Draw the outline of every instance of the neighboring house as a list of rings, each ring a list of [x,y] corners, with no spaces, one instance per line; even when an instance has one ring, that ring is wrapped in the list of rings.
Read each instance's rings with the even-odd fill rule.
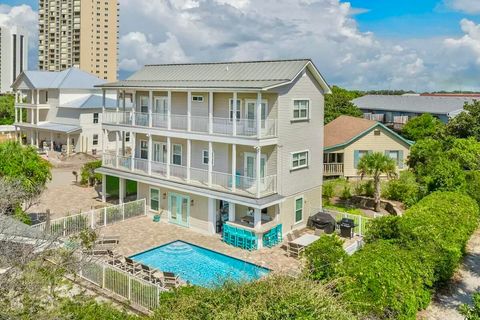
[[[15,140],[15,126],[13,125],[0,125],[0,142]]]
[[[67,153],[78,152],[94,153],[103,149],[103,132],[101,126],[103,101],[102,90],[93,86],[103,84],[107,81],[75,68],[71,68],[61,72],[33,71],[25,71],[18,77],[12,87],[16,93],[15,116],[15,125],[20,132],[21,138],[26,137],[26,143],[45,149],[60,151]],[[105,108],[114,109],[118,107],[115,94],[105,95]]]
[[[347,116],[341,116],[324,126],[324,133],[325,137],[324,144],[324,177],[335,177],[358,178],[357,167],[359,161],[362,156],[370,152],[380,152],[385,154],[392,158],[396,161],[398,170],[403,170],[406,166],[405,161],[409,154],[409,150],[412,143],[379,122],[371,120]]]
[[[468,96],[430,96],[412,95],[408,94],[406,95],[368,95],[352,100],[352,103],[362,110],[366,119],[379,121],[395,129],[401,129],[411,118],[416,117],[425,113],[429,113],[436,117],[443,122],[447,123],[449,119],[454,117],[463,111],[464,104],[473,102],[476,97]]]
[[[102,167],[96,171],[104,176],[103,190],[104,200],[107,192],[107,176],[119,178],[120,202],[124,202],[126,179],[137,183],[137,197],[147,199],[148,208],[152,213],[163,214],[163,218],[171,223],[213,234],[219,233],[223,221],[234,227],[254,233],[258,237],[260,248],[263,234],[281,224],[283,234],[305,226],[310,215],[321,206],[322,164],[323,151],[317,147],[323,140],[324,94],[330,92],[328,85],[310,60],[272,61],[163,65],[146,66],[126,80],[99,86],[105,89],[120,90],[125,97],[133,96],[134,112],[105,112],[103,126],[112,136],[120,137],[119,132],[131,132],[133,141],[132,153],[122,149],[119,142],[116,149],[104,153]]]

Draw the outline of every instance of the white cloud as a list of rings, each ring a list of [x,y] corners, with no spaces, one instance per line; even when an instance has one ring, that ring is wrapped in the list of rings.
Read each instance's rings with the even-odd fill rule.
[[[476,14],[480,13],[480,1],[478,0],[445,0],[444,2],[447,7],[451,9],[469,14]]]

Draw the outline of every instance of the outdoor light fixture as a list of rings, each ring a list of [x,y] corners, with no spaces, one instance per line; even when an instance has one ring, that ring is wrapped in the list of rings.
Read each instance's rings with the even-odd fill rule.
[[[190,204],[193,208],[194,204],[194,202],[193,198],[190,202]]]

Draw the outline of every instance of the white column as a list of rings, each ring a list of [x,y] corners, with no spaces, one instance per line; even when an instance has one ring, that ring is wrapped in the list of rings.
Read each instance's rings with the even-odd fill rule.
[[[171,158],[171,138],[169,137],[167,137],[167,171],[166,169],[167,178],[170,178],[170,174]]]
[[[106,187],[107,182],[106,175],[102,175],[102,202],[106,203],[106,189],[107,185]]]
[[[54,138],[53,132],[50,132],[50,149],[52,152],[54,148],[53,141],[53,136]]]
[[[232,182],[231,184],[232,192],[235,192],[236,190],[236,150],[236,144],[232,144],[232,151],[231,168]]]
[[[208,184],[211,188],[212,184],[212,180],[213,162],[213,146],[211,140],[208,144]]]
[[[261,173],[261,148],[259,145],[256,150],[256,192],[257,198],[260,198],[260,191]]]
[[[108,134],[106,129],[102,130],[102,153],[105,153],[107,151],[108,147]]]
[[[36,103],[37,105],[40,104],[40,90],[37,89],[36,92]]]
[[[70,154],[70,136],[71,135],[67,134],[67,156],[71,155]],[[37,138],[38,140],[38,135]]]
[[[214,234],[216,233],[215,227],[216,221],[216,199],[212,198],[208,198],[208,229],[209,233]]]
[[[235,221],[236,211],[236,207],[235,203],[231,202],[229,202],[229,213],[228,211],[229,216],[228,220],[231,222]]]
[[[171,119],[172,111],[171,113],[172,105],[172,93],[173,92],[169,91],[167,93],[167,127],[169,131],[171,128]]]
[[[149,91],[149,96],[148,109],[148,113],[149,127],[152,127],[153,121],[153,91]]]
[[[132,94],[132,125],[135,126],[136,122],[135,118],[136,114],[136,94],[135,90]]]
[[[121,178],[119,178],[119,204],[123,204],[124,203],[125,193],[125,179]]]
[[[36,111],[36,123],[38,126],[39,122],[39,109],[37,106]]]
[[[213,92],[209,92],[208,105],[208,128],[209,134],[212,134],[213,132],[213,102],[214,94]]]
[[[18,109],[15,105],[14,109],[15,115],[15,123],[18,123]]]
[[[34,132],[32,128],[30,131],[30,145],[33,146],[34,144]]]
[[[261,228],[261,210],[259,209],[254,209],[254,228],[258,230],[259,229]]]
[[[256,106],[257,104],[256,113],[256,120],[257,134],[257,138],[260,139],[261,137],[261,127],[262,129],[261,122],[262,118],[261,120],[262,100],[262,94],[263,93],[259,92],[257,94],[257,101]]]
[[[131,163],[132,169],[133,172],[135,169],[135,163],[136,145],[136,137],[134,132],[130,132],[130,136],[131,152],[131,159],[132,165]]]
[[[191,118],[192,100],[192,95],[191,91],[188,91],[187,94],[187,130],[190,131],[191,131],[192,118]]]
[[[119,131],[116,131],[115,134],[115,152],[116,156],[115,161],[115,167],[118,168],[119,162]]]
[[[31,104],[34,104],[34,99],[35,91],[33,88],[31,91]]]
[[[152,134],[149,134],[148,139],[148,157],[147,155],[148,161],[148,174],[151,175],[152,173],[152,168],[153,150],[153,139]]]
[[[31,119],[31,124],[34,124],[34,119],[35,115],[34,114],[34,109],[30,109]]]
[[[116,110],[117,114],[119,112],[120,102],[120,91],[118,90],[116,90]]]
[[[187,182],[190,182],[191,176],[191,140],[189,139],[187,139]]]
[[[237,96],[237,92],[234,92],[233,95],[232,109],[233,117],[232,126],[233,136],[236,136],[237,132]]]

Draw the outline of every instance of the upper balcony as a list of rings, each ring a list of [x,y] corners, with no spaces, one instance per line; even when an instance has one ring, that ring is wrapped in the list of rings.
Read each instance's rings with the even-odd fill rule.
[[[103,124],[110,125],[124,125],[136,127],[164,129],[205,134],[258,139],[274,138],[277,137],[277,121],[273,119],[264,119],[257,121],[254,119],[237,119],[234,121],[228,118],[201,116],[193,116],[173,114],[157,113],[140,113],[132,111],[128,112],[105,111],[103,115]]]

